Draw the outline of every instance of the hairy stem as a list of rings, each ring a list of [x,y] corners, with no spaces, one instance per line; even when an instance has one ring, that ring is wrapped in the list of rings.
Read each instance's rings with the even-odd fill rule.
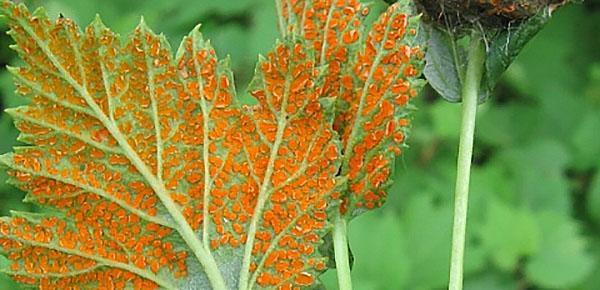
[[[454,219],[452,238],[452,245],[449,286],[449,290],[461,290],[463,286],[463,266],[469,190],[470,174],[473,151],[474,133],[479,91],[485,59],[485,51],[482,37],[476,33],[471,36],[471,43],[466,74],[461,93],[462,103],[462,118],[457,166],[457,172],[455,192]]]
[[[350,267],[348,250],[347,233],[347,222],[342,215],[338,215],[336,218],[333,231],[333,235],[335,258],[339,290],[352,290],[352,284]]]

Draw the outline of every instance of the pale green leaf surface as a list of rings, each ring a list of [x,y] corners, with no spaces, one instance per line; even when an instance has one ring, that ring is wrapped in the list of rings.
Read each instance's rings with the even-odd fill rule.
[[[490,254],[496,266],[504,270],[509,270],[514,268],[521,258],[533,255],[538,250],[541,239],[541,234],[533,215],[527,210],[512,207],[495,199],[491,199],[488,203],[486,211],[487,215],[479,230],[482,245]]]
[[[579,227],[576,222],[551,212],[546,212],[537,216],[537,222],[541,229],[541,239],[539,252],[527,262],[525,270],[526,276],[540,286],[552,289],[567,289],[575,286],[590,274],[591,274],[594,266],[598,261],[590,256],[586,255],[588,240],[580,235],[579,231]]]
[[[536,140],[536,142],[523,146],[510,148],[503,152],[499,157],[501,161],[509,171],[509,177],[514,179],[516,183],[515,192],[511,193],[515,196],[512,200],[519,201],[534,210],[554,210],[565,215],[570,211],[568,197],[562,193],[568,191],[568,184],[564,172],[566,166],[569,159],[569,153],[562,144],[556,141],[544,140]]]
[[[411,260],[409,280],[407,284],[419,289],[429,289],[439,287],[443,287],[448,281],[449,260],[451,229],[450,231],[452,208],[436,206],[431,198],[427,196],[416,196],[407,202],[406,207],[406,211],[403,215],[404,225],[406,229],[407,243],[406,251]]]

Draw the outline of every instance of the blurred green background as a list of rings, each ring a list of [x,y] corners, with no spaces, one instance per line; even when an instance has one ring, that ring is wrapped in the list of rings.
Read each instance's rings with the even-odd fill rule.
[[[589,0],[559,10],[544,30],[530,43],[504,76],[492,100],[480,107],[477,131],[475,164],[473,171],[466,257],[466,290],[535,289],[600,289],[600,0]],[[443,289],[447,283],[450,247],[455,156],[457,150],[460,106],[443,101],[429,88],[418,98],[410,149],[397,161],[396,182],[389,192],[390,199],[384,208],[361,216],[350,224],[350,239],[355,259],[353,278],[356,290]],[[165,33],[175,48],[184,35],[199,22],[203,23],[203,32],[212,42],[221,57],[231,55],[238,91],[244,95],[258,54],[267,52],[277,37],[274,4],[269,0],[161,0],[46,0],[25,2],[32,6],[44,5],[51,16],[64,15],[86,25],[98,12],[107,25],[123,35],[134,28],[141,14],[155,31]],[[4,173],[0,173],[0,213],[5,216],[11,210],[36,210],[22,201],[22,193],[4,183]],[[2,109],[23,104],[25,100],[14,96],[11,77],[2,69],[0,73],[0,102]],[[7,115],[0,116],[0,153],[9,152],[14,145],[17,133]],[[16,63],[14,53],[8,49],[11,40],[3,33],[0,37],[0,64]],[[329,270],[322,278],[329,289],[336,289],[335,272]],[[371,1],[373,6],[371,18],[387,7],[383,1]],[[15,285],[5,277],[0,277],[0,289],[15,289]]]

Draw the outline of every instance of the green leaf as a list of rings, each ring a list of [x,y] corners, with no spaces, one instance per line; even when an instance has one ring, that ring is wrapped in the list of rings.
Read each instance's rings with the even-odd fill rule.
[[[401,289],[405,288],[410,277],[410,264],[400,262],[407,259],[407,237],[403,230],[398,217],[392,214],[381,214],[371,213],[351,223],[349,236],[352,241],[352,246],[357,260],[353,269],[353,276],[357,289],[363,289],[368,284],[373,284],[372,289]],[[365,235],[368,231],[370,235]]]
[[[513,278],[508,275],[504,275],[500,273],[490,272],[473,278],[468,278],[465,282],[465,290],[479,290],[483,289],[490,290],[509,290],[518,289],[518,284]]]
[[[462,80],[467,61],[464,51],[464,37],[453,33],[452,27],[440,28],[431,24],[425,24],[429,38],[429,48],[426,58],[427,62],[424,73],[427,79],[435,90],[446,100],[450,102],[461,102]],[[515,28],[509,25],[506,29],[484,28],[483,34],[489,36],[486,57],[484,74],[482,80],[479,101],[485,102],[494,89],[501,76],[529,41],[537,34],[550,18],[550,7],[545,7],[534,16],[522,22],[517,22]]]
[[[524,204],[533,210],[552,210],[561,213],[568,214],[570,210],[568,193],[569,187],[568,182],[564,173],[570,157],[569,153],[563,145],[556,140],[537,140],[531,144],[510,148],[502,152],[499,156],[502,163],[504,163],[509,172],[508,178],[512,179],[516,182],[515,192],[511,193],[514,198],[510,199]]]
[[[407,242],[406,253],[410,263],[410,272],[408,285],[417,289],[428,289],[444,287],[448,282],[449,260],[451,237],[452,209],[448,206],[442,206],[436,205],[431,197],[425,194],[421,194],[411,198],[406,204],[405,211],[402,216]]]
[[[510,27],[506,30],[501,31],[490,40],[489,46],[487,52],[485,73],[482,82],[482,88],[486,97],[492,92],[501,76],[515,59],[528,42],[543,28],[550,18],[550,8],[544,8],[534,16],[519,24],[515,27]]]
[[[493,103],[486,103],[480,107],[478,114],[477,131],[477,139],[486,144],[492,144],[503,149],[508,149],[513,146],[520,144],[531,138],[535,135],[537,129],[544,120],[540,110],[535,106],[523,104],[508,104],[500,106]]]
[[[458,140],[458,133],[460,129],[460,119],[456,117],[460,114],[460,107],[450,104],[446,102],[437,102],[432,104],[430,109],[432,126],[434,131],[435,136],[439,138],[444,138],[448,140]]]
[[[599,261],[588,255],[586,249],[588,244],[586,239],[579,234],[579,228],[577,224],[570,219],[552,212],[546,212],[537,215],[536,218],[542,232],[539,250],[527,263],[525,270],[527,278],[540,287],[552,289],[569,289],[581,282],[592,272],[594,264]]]
[[[524,209],[514,208],[495,199],[491,199],[488,203],[486,212],[487,214],[484,221],[478,231],[481,240],[482,246],[486,248],[496,266],[503,270],[508,271],[514,269],[520,259],[534,254],[538,249],[540,242],[540,231],[532,213]]]
[[[431,25],[425,25],[428,35],[428,51],[426,55],[426,65],[424,69],[424,74],[430,84],[437,92],[441,96],[449,102],[461,102],[461,86],[465,68],[464,53],[463,49],[457,44],[452,35],[443,30],[437,28]]]
[[[577,167],[583,169],[592,168],[600,164],[600,142],[598,142],[598,132],[600,132],[600,115],[593,111],[590,111],[583,117],[577,128],[573,133],[571,141],[575,148],[574,149],[573,159],[571,163]]]

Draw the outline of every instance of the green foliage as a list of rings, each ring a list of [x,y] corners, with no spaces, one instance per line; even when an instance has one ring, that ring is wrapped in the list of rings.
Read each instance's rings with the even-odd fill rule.
[[[500,270],[509,271],[515,268],[521,257],[528,256],[536,252],[539,243],[540,235],[539,230],[532,215],[529,211],[511,207],[492,198],[488,203],[485,219],[480,228],[478,233],[481,237],[482,246],[489,252],[492,261]]]
[[[460,102],[460,90],[465,67],[465,60],[464,51],[459,49],[455,41],[450,34],[440,29],[428,27],[429,43],[429,48],[426,57],[427,64],[424,72],[431,86],[442,96],[450,102]]]
[[[587,240],[578,234],[579,230],[577,224],[569,219],[553,212],[542,212],[536,216],[541,232],[541,240],[539,251],[527,262],[525,270],[526,275],[534,283],[542,287],[552,289],[563,289],[572,287],[584,279],[590,274],[593,267],[597,265],[597,260],[587,254]]]
[[[523,20],[514,20],[506,26],[502,25],[495,27],[482,27],[485,18],[474,20],[475,29],[484,36],[487,48],[484,74],[481,85],[480,102],[485,101],[493,91],[499,79],[525,46],[544,26],[551,19],[551,14],[555,7],[551,5],[543,8],[539,7],[537,13]],[[451,102],[460,102],[460,95],[466,67],[467,59],[464,37],[458,29],[446,22],[446,27],[441,27],[435,24],[426,24],[429,36],[429,49],[427,57],[428,64],[424,72],[430,84],[442,97]],[[438,17],[438,21],[447,20],[453,15],[444,14],[443,9]]]

